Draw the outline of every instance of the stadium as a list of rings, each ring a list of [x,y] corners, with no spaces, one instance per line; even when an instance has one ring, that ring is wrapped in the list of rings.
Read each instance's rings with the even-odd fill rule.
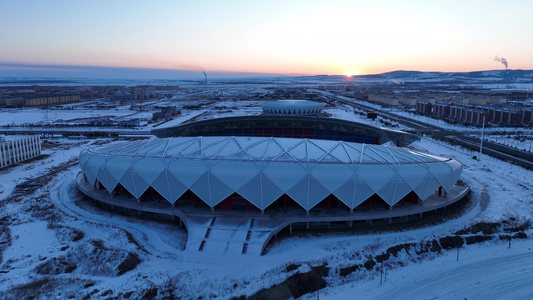
[[[264,115],[257,116],[233,117],[202,121],[153,131],[157,138],[128,142],[115,143],[107,146],[81,151],[79,161],[81,171],[77,181],[80,190],[92,198],[119,207],[179,218],[189,229],[191,215],[207,217],[228,217],[252,220],[249,227],[265,218],[263,227],[272,228],[261,248],[261,253],[271,236],[286,227],[298,223],[309,225],[334,222],[353,226],[353,221],[389,220],[400,219],[445,207],[463,198],[469,188],[456,184],[462,170],[462,164],[458,161],[400,147],[385,145],[393,143],[404,145],[416,140],[416,136],[399,131],[376,128],[367,125],[320,116],[318,105],[293,101],[276,101],[263,106]]]

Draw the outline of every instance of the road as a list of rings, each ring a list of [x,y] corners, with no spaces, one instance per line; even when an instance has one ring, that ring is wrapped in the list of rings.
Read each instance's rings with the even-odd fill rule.
[[[383,118],[392,120],[405,126],[413,129],[419,134],[428,134],[435,138],[476,151],[480,151],[480,144],[481,140],[477,137],[467,136],[465,132],[461,132],[442,128],[431,124],[427,124],[410,118],[397,115],[391,112],[364,105],[350,100],[345,97],[339,96],[328,92],[317,90],[313,90],[333,98],[337,101],[351,106],[366,112],[375,112],[379,116]],[[505,146],[484,140],[482,153],[501,159],[528,169],[533,170],[533,153],[510,148]]]

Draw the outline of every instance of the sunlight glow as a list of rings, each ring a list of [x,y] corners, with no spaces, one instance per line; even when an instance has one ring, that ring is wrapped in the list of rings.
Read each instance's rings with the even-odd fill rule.
[[[344,75],[348,77],[351,77],[358,74],[357,73],[355,70],[349,69]]]

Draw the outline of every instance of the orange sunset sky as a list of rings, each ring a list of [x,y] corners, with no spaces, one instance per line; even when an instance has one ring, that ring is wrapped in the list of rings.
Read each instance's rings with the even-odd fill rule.
[[[494,58],[498,56],[507,58],[510,69],[533,69],[533,17],[533,1],[473,1],[469,0],[429,1],[235,1],[39,1],[35,0],[7,1],[0,0],[0,63],[151,68],[308,75],[327,74],[368,74],[399,70],[440,71],[473,71],[505,68]]]

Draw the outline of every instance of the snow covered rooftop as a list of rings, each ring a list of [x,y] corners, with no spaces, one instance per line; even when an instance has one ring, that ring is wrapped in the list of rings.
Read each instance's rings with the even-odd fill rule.
[[[254,161],[290,161],[303,163],[308,162],[323,162],[344,164],[424,164],[451,161],[451,159],[436,156],[403,148],[380,145],[359,144],[339,141],[266,137],[203,137],[187,137],[156,139],[119,143],[100,148],[90,150],[91,153],[118,156],[125,156],[135,158],[143,157],[166,158],[182,158],[212,160],[216,159]]]

